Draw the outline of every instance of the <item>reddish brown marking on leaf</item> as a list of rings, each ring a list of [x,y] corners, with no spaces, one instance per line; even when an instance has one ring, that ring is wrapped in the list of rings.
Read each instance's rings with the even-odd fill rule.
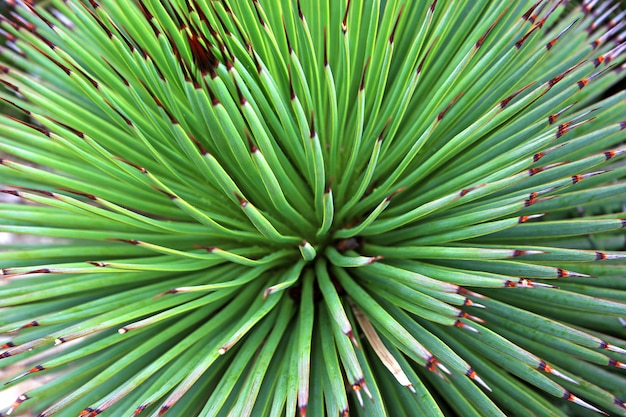
[[[178,125],[179,123],[177,119],[172,113],[171,111],[166,108],[167,107],[161,106],[162,109],[166,114],[170,120],[171,123],[175,125]]]
[[[529,198],[524,201],[524,206],[527,207],[532,205],[536,203],[537,201],[536,196],[537,198],[538,193],[534,192],[529,195]]]
[[[326,194],[330,194],[332,190],[331,186],[333,181],[334,181],[334,177],[330,178],[325,187],[325,189],[324,193]]]
[[[381,131],[381,132],[377,138],[377,141],[382,142],[384,137],[384,134],[385,132],[392,120],[391,116],[386,122],[384,126]],[[406,188],[404,187],[401,189],[403,190]]]
[[[367,70],[369,66],[371,57],[368,57],[365,63],[364,68],[362,74],[361,81],[359,89],[359,91],[363,91],[365,87],[364,85],[366,76]]]
[[[78,3],[86,10],[97,23],[101,28],[107,35],[109,39],[113,39],[113,34],[111,30],[107,27],[97,14],[95,13],[90,9],[82,2]],[[94,6],[94,9],[98,7],[100,6]],[[96,2],[92,1],[92,5]]]
[[[20,91],[19,87],[3,79],[0,79],[0,82],[6,86],[10,89],[16,92],[18,92]]]
[[[81,196],[85,197],[91,200],[97,200],[97,197],[92,194],[85,193],[72,190],[65,188],[57,188],[58,190],[67,192]]]
[[[297,7],[298,15],[301,20],[304,20],[304,16],[302,11],[301,4],[300,0],[297,0]]]
[[[567,128],[570,126],[570,122],[566,122],[564,123],[559,125],[557,130],[556,137],[559,138],[570,130]]]
[[[536,83],[532,82],[527,85],[519,89],[515,92],[500,102],[500,106],[501,108],[505,108],[509,103],[512,99],[513,99],[518,95]]]
[[[252,139],[248,130],[246,129],[244,133],[248,142],[249,148],[251,153],[255,153],[260,151],[259,150],[252,140]]]
[[[603,153],[605,157],[605,160],[608,160],[614,157],[617,153],[615,151],[611,150],[612,151],[607,151]]]
[[[38,269],[26,272],[26,274],[42,274],[51,273],[51,271],[47,268],[42,268]]]
[[[4,115],[11,120],[19,123],[43,134],[48,137],[52,136],[51,135],[51,132],[43,127],[31,124],[19,119],[13,117],[8,115]]]
[[[155,186],[152,186],[153,189],[161,193],[173,201],[179,199],[179,197],[174,194],[164,190]]]
[[[438,36],[436,36],[433,41],[430,45],[424,56],[421,61],[416,71],[416,74],[420,74],[422,72],[423,66],[432,49],[434,45],[437,41],[438,40]]]
[[[90,407],[88,407],[79,413],[78,417],[80,417],[91,416],[94,410]]]
[[[115,238],[109,240],[117,241],[134,245],[138,245],[142,243],[138,240],[134,239],[120,239]]]
[[[310,132],[310,137],[311,139],[315,137],[316,135],[315,125],[314,120],[314,112],[312,109],[311,113],[311,117]]]
[[[442,120],[444,116],[457,101],[462,96],[463,92],[460,93],[452,100],[450,104],[447,105],[445,109],[440,112],[437,117],[437,121],[438,121]]]
[[[559,126],[556,136],[558,138],[572,130],[576,128],[592,121],[597,117],[593,117],[586,120],[573,124],[573,120],[569,122],[563,123],[563,124]]]
[[[539,0],[529,9],[528,9],[522,17],[523,20],[529,20],[530,16],[532,15],[534,11],[537,7],[543,0]]]
[[[211,50],[208,39],[204,38],[200,39],[199,34],[192,32],[190,35],[187,31],[187,38],[195,64],[198,68],[203,76],[215,70],[219,63],[219,62]]]
[[[127,125],[131,127],[134,127],[134,125],[132,121],[119,110],[116,108],[109,102],[105,99],[105,103],[122,118]]]
[[[3,31],[1,33],[0,31],[0,35],[2,35],[6,41],[11,42],[15,42],[17,39],[17,37],[7,32]],[[6,19],[2,19],[1,21],[5,21],[11,23],[11,22]],[[13,23],[11,24],[15,27],[16,25]]]
[[[254,5],[258,20],[262,27],[267,28],[267,26],[262,17],[259,10],[259,1],[257,0],[252,0]]]
[[[18,191],[14,190],[0,190],[0,192],[7,194],[9,194],[18,197],[22,197],[22,196]]]
[[[389,43],[392,44],[394,43],[395,35],[397,28],[403,12],[405,6],[404,2],[401,6],[401,7],[395,22],[389,38]]]
[[[236,198],[239,200],[241,208],[242,207],[244,207],[248,205],[249,203],[245,198],[237,193],[235,193]]]
[[[549,116],[548,119],[549,124],[553,124],[555,122],[559,115],[560,114],[556,113]]]
[[[31,45],[32,47],[54,64],[67,74],[68,76],[72,76],[72,72],[69,67],[66,66],[62,64],[48,54],[37,47],[33,45]],[[50,43],[47,42],[48,46],[49,46],[53,49],[54,49],[54,45]],[[44,40],[44,38],[41,39]]]
[[[429,11],[431,14],[434,13],[435,8],[438,0],[434,0],[431,4],[429,10]]]
[[[605,260],[607,257],[605,253],[597,251],[595,260],[598,261]]]
[[[251,47],[250,49],[250,54],[255,64],[256,69],[258,74],[261,74],[263,70],[261,63],[257,55]],[[232,65],[229,60],[227,65]],[[230,66],[229,69],[230,71]]]
[[[555,38],[546,44],[546,49],[549,50],[555,45],[559,38],[557,37]]]
[[[145,410],[149,404],[143,404],[138,407],[137,408],[133,413],[133,417],[137,416]]]
[[[537,370],[550,373],[552,370],[552,368],[544,361],[542,359],[537,367]]]
[[[596,58],[595,58],[593,62],[594,66],[594,67],[598,67],[605,59],[604,55],[600,55]]]
[[[492,31],[495,26],[500,20],[504,14],[508,9],[506,7],[501,13],[494,21],[486,31],[479,39],[476,43],[475,46],[476,49],[479,49],[486,39],[487,37]]]
[[[178,293],[178,290],[176,289],[171,289],[164,292],[153,297],[153,299],[157,299],[170,294],[174,294]],[[119,330],[124,330],[126,333],[128,330],[127,328],[123,328]]]
[[[75,66],[75,71],[77,71],[79,73],[89,81],[94,87],[94,88],[99,89],[99,84],[94,78],[89,75],[83,70],[79,67]]]
[[[216,34],[202,8],[197,0],[192,0],[189,4],[189,12],[195,11],[198,15],[201,21],[206,24],[209,28],[210,32],[212,36],[215,36]]]
[[[549,79],[548,84],[549,88],[551,88],[559,82],[568,74],[583,64],[586,61],[582,61],[578,63],[559,74],[550,80]]]
[[[521,48],[530,35],[536,30],[540,28],[539,24],[534,24],[529,31],[516,42],[515,45],[517,49],[521,49]]]
[[[208,151],[191,133],[187,133],[189,137],[196,146],[201,155],[206,155],[209,153]]]
[[[384,257],[380,255],[376,256],[370,257],[368,264],[372,264],[378,261],[383,259]]]
[[[440,362],[433,356],[432,356],[427,360],[425,368],[432,372],[438,372],[437,365]]]
[[[135,168],[144,174],[147,174],[148,171],[144,168],[139,165],[124,159],[120,157],[116,157],[114,158],[122,162]]]
[[[188,28],[186,21],[181,16],[175,7],[173,7],[170,9],[173,15],[174,19],[177,23],[178,27],[178,29],[182,31]]]
[[[246,105],[247,101],[240,88],[238,83],[236,82],[235,81],[235,85],[240,104],[242,106]]]
[[[468,193],[474,189],[474,187],[469,187],[471,188],[466,188],[460,191],[459,196],[463,197],[467,195]]]
[[[85,135],[84,133],[70,126],[55,119],[51,117],[47,117],[48,119],[70,131],[77,136],[82,139],[84,139]]]
[[[160,417],[167,412],[167,410],[171,407],[168,405],[163,405],[160,409],[159,408],[158,417]]]
[[[601,43],[601,38],[599,38],[590,43],[590,44],[592,47],[592,49],[596,49]]]
[[[588,77],[582,79],[577,82],[578,88],[581,89],[585,87],[588,83],[590,78]]]
[[[54,30],[55,26],[44,16],[35,8],[33,3],[26,1],[24,3],[29,10],[33,13],[47,25],[52,29]],[[33,28],[34,30],[34,24],[33,26],[32,24]],[[29,26],[31,25],[29,22]]]
[[[0,346],[0,348],[6,349],[11,348],[17,346],[12,342],[8,342]]]
[[[406,188],[407,187],[402,187],[394,191],[388,196],[384,199],[387,201],[391,201],[391,199],[401,192],[405,190]]]
[[[149,20],[153,19],[154,16],[151,13],[146,6],[143,0],[138,0],[140,10],[141,10],[144,16],[147,20]]]
[[[287,67],[288,73],[288,77],[290,93],[290,100],[293,101],[296,99],[296,95],[293,83],[293,79],[291,69],[291,67],[289,63]]]
[[[221,104],[219,100],[212,90],[208,85],[209,84],[205,84],[206,87],[213,106],[216,106]]]
[[[291,44],[288,33],[284,16],[285,15],[281,16],[283,25],[283,30],[285,37],[288,50],[288,51],[290,55],[294,52],[292,47]]]
[[[347,4],[342,21],[342,32],[345,34],[347,31],[347,25],[348,15],[351,4],[351,0],[347,0]]]
[[[37,193],[50,197],[56,198],[56,195],[50,191],[37,189],[33,188],[18,186],[14,186],[15,188],[19,188],[19,189],[32,192]]]

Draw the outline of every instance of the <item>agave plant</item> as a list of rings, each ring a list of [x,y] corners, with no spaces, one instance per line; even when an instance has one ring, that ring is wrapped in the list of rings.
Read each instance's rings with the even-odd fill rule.
[[[0,415],[18,415],[32,409],[41,417],[60,416],[374,416],[570,416],[600,413],[626,417],[626,255],[624,248],[626,185],[626,92],[614,87],[625,74],[625,14],[607,1],[486,1],[276,0],[137,0],[53,0],[46,5],[16,0],[0,21],[6,44],[2,51],[0,99],[22,115],[0,118],[0,178],[11,201],[0,205],[0,232],[48,237],[27,245],[6,246],[0,253],[0,331],[5,337],[0,354],[2,368],[18,368],[5,385],[47,374],[51,381],[25,392]]]

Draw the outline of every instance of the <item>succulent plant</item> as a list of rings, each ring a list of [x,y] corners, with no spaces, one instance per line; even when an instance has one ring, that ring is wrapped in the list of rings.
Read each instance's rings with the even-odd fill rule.
[[[23,368],[7,378],[7,385],[48,373],[52,380],[23,394],[0,415],[19,415],[33,409],[40,416],[346,416],[570,416],[600,413],[626,417],[626,263],[625,240],[626,164],[626,92],[615,86],[624,76],[626,14],[605,0],[577,4],[552,0],[501,2],[314,0],[137,0],[53,0],[46,5],[14,0],[0,22],[6,45],[1,51],[0,99],[22,115],[0,117],[0,178],[11,201],[0,205],[0,232],[47,237],[0,250],[1,367]]]

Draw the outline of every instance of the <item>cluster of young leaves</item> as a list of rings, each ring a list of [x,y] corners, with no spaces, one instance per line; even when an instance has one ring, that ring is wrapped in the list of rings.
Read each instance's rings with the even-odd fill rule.
[[[23,114],[0,118],[1,177],[16,202],[0,204],[0,232],[52,237],[39,244],[7,246],[0,251],[0,333],[6,336],[0,351],[1,367],[18,365],[27,369],[6,384],[44,373],[54,374],[54,381],[26,392],[0,415],[16,415],[33,407],[40,416],[277,416],[572,416],[592,412],[626,416],[626,330],[625,178],[626,92],[602,96],[624,76],[626,15],[608,1],[591,0],[575,6],[563,0],[469,2],[372,0],[168,0],[53,0],[47,9],[24,0],[10,0],[13,10],[0,20],[5,46],[0,51],[0,99]]]

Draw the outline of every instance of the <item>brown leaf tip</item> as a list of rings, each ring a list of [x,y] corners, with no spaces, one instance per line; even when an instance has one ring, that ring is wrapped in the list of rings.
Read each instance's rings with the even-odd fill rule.
[[[137,408],[133,413],[133,417],[137,416],[138,415],[144,411],[147,408],[148,404],[143,404],[138,407]]]
[[[239,200],[239,203],[242,208],[247,206],[249,203],[245,198],[237,193],[235,193],[236,198]]]
[[[347,0],[347,4],[342,21],[341,28],[344,35],[347,31],[347,23],[349,11],[350,10],[351,0]]]
[[[159,409],[158,413],[158,417],[160,417],[167,412],[170,407],[169,405],[164,405]]]

